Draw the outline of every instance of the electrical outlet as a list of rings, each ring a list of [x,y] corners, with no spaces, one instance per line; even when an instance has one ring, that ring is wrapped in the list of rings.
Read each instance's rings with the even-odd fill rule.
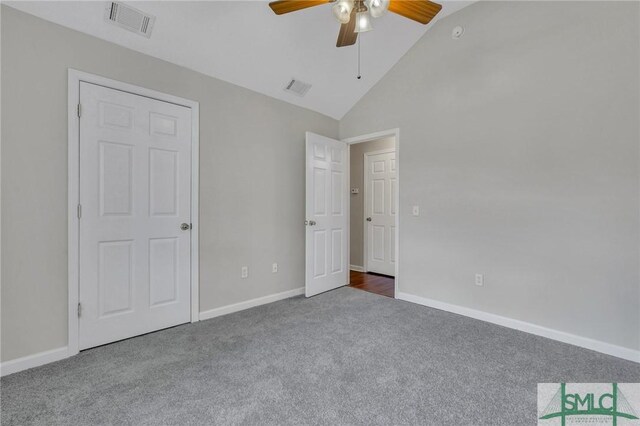
[[[412,212],[413,216],[418,216],[420,215],[419,206],[415,205],[412,208]]]
[[[241,269],[241,278],[246,279],[244,278],[248,278],[248,268],[247,266],[243,266]]]
[[[483,286],[484,282],[484,278],[482,274],[476,274],[475,277],[475,284],[478,286]]]
[[[278,265],[277,263],[273,263],[272,266],[272,273],[277,273],[278,271]]]

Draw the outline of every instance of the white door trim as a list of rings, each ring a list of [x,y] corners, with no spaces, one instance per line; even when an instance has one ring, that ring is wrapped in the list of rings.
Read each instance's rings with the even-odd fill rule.
[[[387,149],[379,150],[364,153],[364,169],[363,167],[364,179],[363,210],[364,215],[366,218],[366,210],[368,205],[368,183],[367,179],[368,173],[368,157],[375,155],[395,152],[395,148],[391,148]],[[368,229],[369,223],[363,220],[363,264],[364,272],[369,272],[368,257]],[[397,257],[398,248],[396,244],[395,252]],[[396,157],[396,169],[398,164],[398,162]],[[396,170],[396,180],[398,174]],[[396,209],[398,204],[396,199]],[[396,225],[397,223],[397,216],[396,218]],[[397,233],[397,227],[396,229],[396,235]]]
[[[399,260],[400,256],[399,243],[401,206],[399,200],[399,195],[401,190],[400,183],[400,133],[399,128],[395,128],[345,139],[341,140],[349,145],[347,165],[350,166],[350,145],[357,143],[366,142],[393,136],[395,140],[396,164],[398,189],[396,193],[396,206],[397,208],[395,221],[396,225],[396,236],[395,240],[396,250],[396,255],[394,297],[398,299],[399,289]],[[350,167],[348,171],[349,184],[347,190],[351,189],[350,176]],[[350,257],[350,237],[348,240],[347,252]],[[350,234],[350,221],[347,222],[348,229]],[[364,263],[366,271],[366,266],[367,262],[365,257]],[[350,210],[346,213],[350,216]],[[350,203],[348,203],[348,208],[350,208]]]
[[[69,278],[68,287],[68,357],[79,353],[79,319],[77,313],[77,309],[79,298],[79,220],[78,216],[80,171],[79,154],[80,145],[78,107],[80,96],[80,82],[85,82],[190,108],[192,112],[191,199],[191,221],[192,225],[191,244],[191,322],[199,321],[199,255],[198,249],[199,219],[198,215],[199,207],[199,103],[194,101],[166,94],[152,90],[72,69],[68,69],[68,274]]]

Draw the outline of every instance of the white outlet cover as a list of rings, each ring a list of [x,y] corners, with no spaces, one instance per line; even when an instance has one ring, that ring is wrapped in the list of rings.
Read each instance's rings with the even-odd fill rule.
[[[412,208],[412,212],[413,216],[419,216],[420,212],[419,210],[419,206],[415,205]]]
[[[273,263],[272,266],[272,271],[273,273],[277,273],[278,271],[278,265],[277,263]]]

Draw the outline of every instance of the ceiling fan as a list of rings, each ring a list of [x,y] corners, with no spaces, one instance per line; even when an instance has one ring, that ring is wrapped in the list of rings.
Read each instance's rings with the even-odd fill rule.
[[[372,30],[371,18],[377,18],[383,15],[387,10],[426,25],[433,19],[442,8],[440,4],[434,3],[428,0],[279,0],[268,3],[275,14],[280,15],[328,3],[334,3],[332,10],[335,17],[341,24],[336,45],[338,47],[349,46],[356,43],[358,33]]]

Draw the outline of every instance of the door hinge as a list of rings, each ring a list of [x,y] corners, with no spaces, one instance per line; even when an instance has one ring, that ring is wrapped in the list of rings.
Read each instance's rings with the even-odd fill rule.
[[[81,204],[78,204],[77,207],[77,215],[78,219],[81,219],[82,213],[82,208]]]
[[[79,318],[81,315],[81,303],[78,303],[77,310],[77,314]]]
[[[77,105],[77,115],[79,119],[81,116],[81,105],[79,102]]]

